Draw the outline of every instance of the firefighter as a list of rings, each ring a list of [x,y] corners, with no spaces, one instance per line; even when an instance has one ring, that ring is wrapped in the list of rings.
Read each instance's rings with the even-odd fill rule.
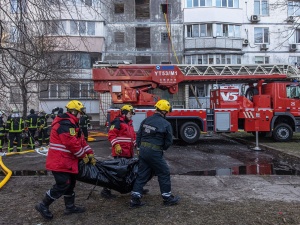
[[[39,116],[37,123],[38,131],[38,141],[40,146],[42,146],[45,141],[46,145],[49,145],[49,140],[48,127],[49,129],[47,121],[49,117],[49,114],[46,114],[43,110],[41,111],[40,111],[38,116]]]
[[[35,149],[35,136],[37,129],[39,116],[36,114],[34,109],[31,109],[29,114],[26,119],[26,128],[28,131],[29,139],[28,143],[27,148]]]
[[[84,114],[86,115],[81,115],[79,123],[81,130],[83,132],[86,142],[88,139],[88,128],[90,128],[90,121],[88,115]]]
[[[3,150],[3,148],[5,137],[6,132],[5,131],[5,123],[3,119],[3,114],[4,114],[1,110],[0,113],[0,152],[4,151]]]
[[[8,132],[8,140],[9,138],[8,145],[8,152],[12,152],[13,151],[14,141],[15,139],[17,143],[17,152],[23,151],[22,150],[22,134],[24,130],[24,121],[22,117],[20,115],[17,109],[13,109],[12,112],[12,113],[8,118],[6,124],[6,132]]]
[[[166,100],[159,100],[155,105],[155,113],[151,116],[143,120],[138,131],[136,143],[139,150],[139,164],[137,177],[132,190],[131,195],[130,207],[138,207],[144,205],[141,201],[143,187],[152,176],[152,170],[157,175],[160,188],[161,195],[163,199],[163,204],[167,206],[174,205],[178,203],[180,197],[176,197],[171,194],[171,185],[169,168],[163,156],[163,151],[168,149],[173,144],[172,129],[171,125],[165,118],[167,113],[171,112],[172,109],[170,103]]]
[[[46,161],[46,169],[52,171],[56,183],[46,193],[42,201],[35,206],[35,209],[46,219],[53,219],[53,214],[49,211],[49,207],[52,203],[63,195],[64,197],[65,209],[64,214],[82,213],[85,212],[85,208],[81,207],[75,206],[75,194],[74,190],[76,183],[76,174],[78,174],[78,162],[80,158],[86,163],[96,164],[96,160],[94,157],[93,151],[86,142],[80,131],[79,122],[80,115],[85,113],[84,106],[80,101],[72,100],[66,105],[67,111],[66,113],[57,116],[52,123],[52,128],[50,136],[50,145]]]
[[[63,114],[63,108],[55,107],[57,108],[52,109],[51,118],[54,120],[55,117],[60,114]],[[58,114],[55,113],[56,111],[57,113]]]
[[[120,116],[116,117],[111,123],[110,129],[108,133],[108,139],[111,143],[112,147],[112,156],[115,158],[132,158],[134,155],[134,148],[136,144],[136,134],[134,131],[132,116],[135,114],[134,109],[131,105],[124,105],[120,110]],[[114,198],[117,196],[112,194],[110,189],[104,187],[101,192],[101,196],[107,199]]]

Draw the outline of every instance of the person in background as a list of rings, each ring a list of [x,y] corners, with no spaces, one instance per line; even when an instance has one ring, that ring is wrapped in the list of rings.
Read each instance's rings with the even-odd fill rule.
[[[3,114],[4,114],[1,110],[0,113],[0,151],[1,153],[3,151],[3,147],[5,138],[6,131],[5,130],[5,123],[3,119]]]
[[[90,121],[88,115],[84,114],[85,115],[81,115],[79,123],[81,130],[83,132],[86,142],[88,139],[88,128],[90,128]]]
[[[129,159],[134,157],[134,148],[136,145],[136,134],[134,130],[133,124],[132,117],[135,114],[134,109],[131,105],[124,105],[120,110],[120,116],[116,117],[111,123],[110,129],[108,133],[108,139],[111,143],[112,147],[112,156],[115,158],[127,158]],[[101,196],[107,199],[114,198],[117,196],[112,194],[110,189],[104,187],[101,192]],[[143,193],[146,194],[149,190],[143,188]]]
[[[52,172],[56,183],[47,191],[42,201],[35,206],[35,208],[44,218],[49,220],[53,218],[53,214],[50,212],[49,207],[53,202],[63,196],[64,196],[65,209],[64,214],[68,215],[75,213],[84,213],[86,208],[75,206],[75,194],[74,189],[76,185],[76,174],[78,174],[78,163],[81,158],[86,163],[96,164],[93,151],[86,142],[80,131],[79,122],[80,115],[84,114],[85,110],[84,106],[80,101],[72,100],[66,106],[67,112],[57,116],[52,123],[52,127],[50,137],[50,145],[46,161],[46,169]]]
[[[15,139],[17,143],[17,152],[21,152],[22,150],[22,134],[24,130],[24,121],[22,117],[20,115],[18,110],[13,108],[12,113],[8,118],[6,124],[6,132],[8,132],[8,140],[9,138],[8,145],[8,152],[12,152],[13,151],[14,141]]]
[[[35,149],[35,136],[37,129],[38,124],[38,120],[39,116],[36,114],[34,109],[32,109],[31,108],[30,113],[27,117],[25,123],[26,121],[26,129],[28,129],[29,140],[27,148]]]
[[[171,112],[172,108],[170,104],[167,100],[159,100],[155,105],[155,113],[151,116],[143,120],[137,133],[137,138],[136,142],[139,150],[139,157],[138,174],[131,193],[130,207],[137,207],[145,205],[139,200],[142,198],[143,188],[154,172],[158,179],[161,195],[163,199],[163,204],[167,206],[174,205],[178,203],[180,197],[176,197],[171,194],[171,185],[169,168],[163,156],[163,151],[168,149],[173,144],[172,126],[165,118],[167,113]]]
[[[45,141],[46,145],[49,145],[49,138],[48,129],[49,129],[47,121],[49,117],[48,113],[47,115],[43,110],[41,111],[40,111],[38,116],[39,116],[37,124],[38,130],[38,141],[40,146],[42,146]]]
[[[50,117],[54,120],[55,117],[60,114],[63,114],[63,108],[61,108],[57,107],[53,109]],[[56,111],[57,113],[58,114],[55,113]]]

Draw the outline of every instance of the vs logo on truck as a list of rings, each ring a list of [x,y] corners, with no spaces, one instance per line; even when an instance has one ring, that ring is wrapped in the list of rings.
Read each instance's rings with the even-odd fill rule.
[[[220,94],[224,102],[225,101],[236,101],[238,98],[239,93],[237,92],[221,92]]]

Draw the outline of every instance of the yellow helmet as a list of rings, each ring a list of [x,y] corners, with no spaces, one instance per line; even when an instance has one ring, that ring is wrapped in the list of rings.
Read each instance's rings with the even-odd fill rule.
[[[159,100],[155,105],[156,108],[161,111],[171,112],[172,110],[172,108],[170,104],[167,100],[161,99],[163,100]]]
[[[80,101],[76,100],[71,100],[65,107],[69,110],[76,110],[81,113],[85,114],[85,108],[84,106]]]
[[[134,115],[135,115],[135,111],[133,107],[133,106],[126,104],[128,105],[124,105],[121,109],[121,113],[123,114],[127,114],[126,110],[127,111],[130,112]]]

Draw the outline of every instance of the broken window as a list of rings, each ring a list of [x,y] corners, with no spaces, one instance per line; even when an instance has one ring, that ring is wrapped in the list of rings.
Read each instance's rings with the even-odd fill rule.
[[[161,10],[163,14],[170,14],[171,10],[171,5],[169,4],[161,4]]]
[[[125,33],[123,32],[115,32],[114,35],[115,39],[115,43],[124,43],[125,41]]]
[[[124,13],[124,4],[122,3],[116,3],[114,6],[114,13],[116,14],[120,14]]]
[[[150,27],[136,27],[136,48],[150,48]]]
[[[135,0],[135,10],[136,18],[142,19],[146,19],[150,18],[150,13],[149,0]]]
[[[136,56],[136,64],[151,64],[151,56]]]

